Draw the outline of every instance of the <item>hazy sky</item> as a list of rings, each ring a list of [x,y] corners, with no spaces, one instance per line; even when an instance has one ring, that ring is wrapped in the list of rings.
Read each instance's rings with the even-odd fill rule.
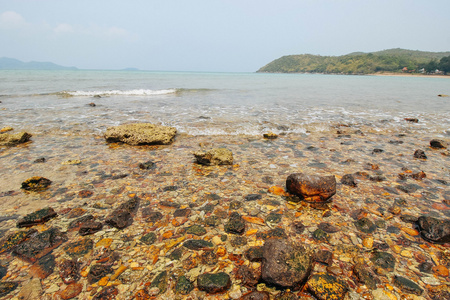
[[[132,67],[147,70],[186,71],[254,71],[271,61],[284,55],[305,53],[325,55],[340,55],[358,51],[367,52],[399,47],[408,49],[430,51],[450,51],[450,0],[248,0],[77,0],[0,0],[0,57],[11,57],[26,61],[51,61],[60,65],[91,69],[117,69]]]

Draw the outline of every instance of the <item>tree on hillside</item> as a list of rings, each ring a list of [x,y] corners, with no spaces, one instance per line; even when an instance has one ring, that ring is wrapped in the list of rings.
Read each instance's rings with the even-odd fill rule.
[[[448,57],[442,57],[439,63],[438,68],[446,74],[450,72],[450,56],[446,56]]]
[[[427,73],[434,73],[436,69],[438,69],[439,64],[437,60],[436,59],[432,59],[429,63],[426,64],[424,68]]]

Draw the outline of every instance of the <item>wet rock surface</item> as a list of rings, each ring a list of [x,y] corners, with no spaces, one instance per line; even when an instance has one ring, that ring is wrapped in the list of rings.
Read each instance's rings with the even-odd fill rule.
[[[199,290],[205,291],[211,294],[222,293],[229,289],[231,285],[231,279],[229,275],[223,272],[212,274],[208,273],[199,275],[197,279],[197,286]]]
[[[37,224],[44,223],[52,218],[56,217],[57,213],[51,207],[47,207],[29,214],[18,220],[16,227],[20,228],[25,227],[30,227]]]
[[[147,123],[135,123],[131,124],[126,124],[108,128],[105,133],[104,136],[107,142],[121,142],[132,145],[148,145],[161,144],[163,145],[172,143],[175,137],[177,132],[175,128],[166,126],[158,125]]]
[[[334,176],[325,176],[311,175],[300,173],[295,173],[288,176],[286,180],[286,185],[287,191],[304,199],[307,201],[318,202],[324,202],[329,200],[336,192],[336,181]]]
[[[320,300],[335,300],[344,299],[346,293],[347,293],[348,289],[347,285],[342,281],[332,275],[324,273],[314,274],[307,282],[308,288],[315,297]]]
[[[13,134],[5,133],[0,134],[0,146],[16,146],[16,145],[28,142],[32,136],[32,135],[26,132],[21,132]]]
[[[197,162],[197,163],[210,166],[211,165],[232,165],[233,163],[233,155],[231,151],[225,148],[215,148],[217,149],[212,149],[206,152],[202,152],[200,151],[193,153],[194,156]]]
[[[26,191],[37,192],[43,191],[47,189],[51,184],[51,180],[48,179],[43,177],[36,176],[28,179],[23,182],[22,183],[21,188]]]
[[[433,243],[446,243],[450,242],[450,220],[440,220],[432,217],[426,216],[422,216],[417,219],[417,224],[419,228],[421,236],[426,240]]]

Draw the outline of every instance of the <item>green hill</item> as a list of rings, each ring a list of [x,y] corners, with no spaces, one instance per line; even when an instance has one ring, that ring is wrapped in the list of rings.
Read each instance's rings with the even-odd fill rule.
[[[405,67],[410,71],[418,72],[422,68],[430,72],[434,71],[438,66],[440,58],[450,56],[450,52],[430,52],[402,49],[392,49],[369,53],[357,52],[341,56],[325,56],[306,54],[284,56],[271,62],[256,72],[281,73],[316,73],[339,74],[371,74],[379,72],[401,72]]]

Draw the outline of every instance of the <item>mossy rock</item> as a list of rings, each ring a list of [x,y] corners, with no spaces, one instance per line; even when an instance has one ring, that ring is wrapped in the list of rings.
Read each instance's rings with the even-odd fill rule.
[[[14,146],[23,143],[28,142],[32,136],[32,135],[26,132],[20,132],[18,133],[12,134],[4,133],[0,134],[0,146]]]
[[[132,145],[166,145],[172,143],[178,131],[173,127],[152,124],[150,123],[134,123],[132,124],[126,124],[107,128],[104,137],[107,142],[120,142]]]
[[[52,181],[46,178],[37,176],[35,176],[26,180],[22,183],[21,188],[27,191],[30,191],[37,192],[45,190],[51,185]]]
[[[231,151],[225,148],[216,148],[210,150],[206,152],[197,152],[193,153],[196,159],[197,163],[204,165],[232,165],[233,163],[233,155]]]

